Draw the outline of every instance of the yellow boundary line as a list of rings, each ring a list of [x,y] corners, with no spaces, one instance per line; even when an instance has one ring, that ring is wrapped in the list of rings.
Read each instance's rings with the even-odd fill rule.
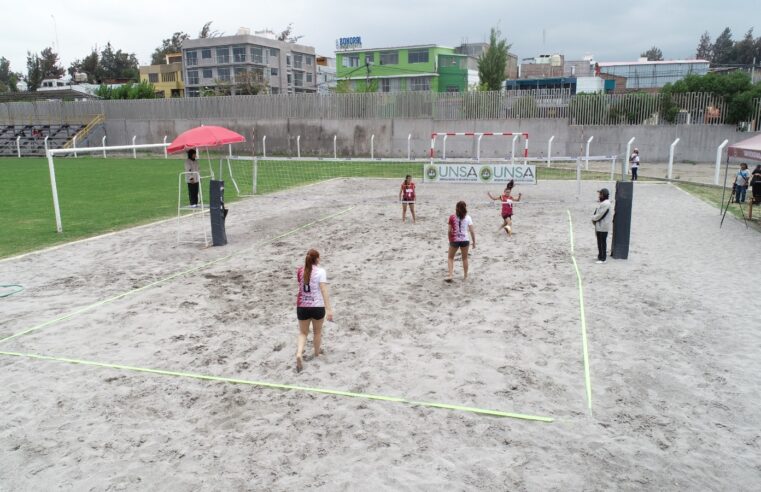
[[[584,371],[587,404],[590,411],[592,410],[592,396],[590,370],[588,351],[588,341],[585,314],[583,290],[582,280],[579,268],[575,257],[574,246],[574,241],[573,224],[570,210],[567,210],[569,225],[569,231],[570,249],[571,257],[576,275],[579,294],[580,324],[581,328]]]
[[[262,387],[285,390],[306,392],[391,402],[423,407],[444,409],[498,417],[505,417],[538,422],[554,422],[553,418],[525,414],[442,403],[413,401],[406,398],[364,393],[267,382],[249,380],[169,370],[146,368],[117,364],[104,363],[93,361],[15,352],[0,351],[0,355],[48,361],[62,362],[72,364],[127,371],[185,378],[200,380]]]

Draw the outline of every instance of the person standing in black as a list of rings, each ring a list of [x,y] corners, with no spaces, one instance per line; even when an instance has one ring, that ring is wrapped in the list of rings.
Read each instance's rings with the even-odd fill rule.
[[[198,207],[198,203],[200,180],[200,176],[199,165],[196,159],[197,154],[195,149],[191,149],[187,151],[187,157],[185,164],[186,180],[188,187],[188,191],[190,206],[194,208]]]

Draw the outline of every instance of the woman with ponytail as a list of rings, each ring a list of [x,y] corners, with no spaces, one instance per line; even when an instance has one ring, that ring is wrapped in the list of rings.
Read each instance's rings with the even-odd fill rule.
[[[296,369],[299,373],[303,368],[303,354],[311,323],[313,330],[314,357],[318,357],[321,352],[321,345],[322,327],[326,316],[329,321],[333,321],[333,313],[330,303],[326,272],[319,264],[320,256],[318,251],[311,249],[307,252],[304,266],[297,269],[297,277],[299,288],[297,299],[297,315],[299,326],[299,330],[296,359]]]
[[[475,250],[476,244],[475,233],[471,217],[467,213],[467,209],[465,201],[459,201],[456,205],[455,213],[450,216],[448,220],[448,237],[449,241],[448,258],[448,275],[445,282],[452,282],[453,278],[454,260],[458,248],[462,254],[464,277],[467,281],[468,273],[468,252],[472,241],[472,246]],[[471,241],[467,241],[469,233]]]

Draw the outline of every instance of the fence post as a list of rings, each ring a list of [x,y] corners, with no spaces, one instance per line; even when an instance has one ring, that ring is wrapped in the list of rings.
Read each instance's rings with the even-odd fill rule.
[[[45,136],[44,140],[44,144],[45,152],[47,153],[48,149],[49,151],[48,144],[48,140],[49,136]]]
[[[714,184],[717,185],[719,184],[720,170],[721,160],[723,149],[728,145],[728,139],[725,139],[717,148],[715,168]]]
[[[554,140],[555,136],[551,136],[548,142],[547,159],[547,167],[551,167],[551,160],[552,144]]]
[[[262,156],[265,157],[266,157],[266,135],[264,135],[262,139],[262,146],[263,152]]]
[[[511,164],[513,164],[514,166],[515,158],[514,160],[516,142],[519,137],[520,139],[520,134],[517,134],[513,135],[511,150]]]
[[[589,171],[589,163],[590,145],[594,138],[594,136],[590,136],[586,144],[585,161],[585,170]]]
[[[447,159],[446,158],[446,144],[448,135],[444,135],[443,138],[442,157],[443,160]]]
[[[612,158],[611,165],[610,176],[610,180],[613,181],[614,180],[614,176],[616,163],[617,156],[615,154]]]
[[[580,197],[581,193],[581,161],[579,157],[577,157],[576,162],[576,169],[577,191],[577,201]]]
[[[58,195],[55,171],[53,157],[50,151],[46,151],[46,156],[48,161],[51,184],[56,222],[57,232],[60,233],[62,232],[62,223]]]
[[[135,159],[137,158],[136,153],[136,149],[134,148],[136,140],[136,136],[133,136],[132,140],[133,152],[133,159]]]
[[[373,134],[371,135],[370,146],[370,157],[372,161],[374,158],[374,143],[375,135]]]
[[[73,144],[74,156],[75,158],[79,157],[77,155],[76,149],[77,149],[76,145],[77,141],[77,137],[76,134],[73,138]]]
[[[667,179],[671,180],[673,176],[673,165],[675,150],[676,146],[680,140],[680,138],[676,138],[670,146],[669,159],[667,175]]]
[[[334,159],[337,159],[337,135],[334,134],[333,141]]]
[[[107,157],[106,152],[106,137],[105,134],[102,138],[103,156],[105,158]]]
[[[228,156],[231,157],[232,157],[232,149],[231,144],[228,144]]]
[[[301,157],[300,150],[300,135],[297,135],[296,143],[297,145],[297,158],[299,158]]]
[[[165,159],[168,159],[167,144],[167,136],[165,135],[163,139],[164,149],[164,155]]]
[[[622,170],[621,181],[624,181],[627,174],[627,166],[629,159],[630,154],[631,156],[631,148],[632,144],[635,140],[635,137],[632,137],[627,143],[626,151],[626,155],[622,160]]]
[[[480,156],[481,140],[483,136],[482,132],[478,135],[477,144],[476,161],[480,163]]]
[[[20,143],[21,136],[17,136],[16,140],[17,154],[18,158],[21,158],[21,154]],[[76,153],[75,156],[76,158]]]
[[[407,159],[410,160],[411,160],[411,134],[408,134],[407,143]]]

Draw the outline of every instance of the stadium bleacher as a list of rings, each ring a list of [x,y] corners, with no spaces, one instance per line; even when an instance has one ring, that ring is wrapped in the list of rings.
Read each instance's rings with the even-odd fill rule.
[[[24,124],[0,125],[0,156],[17,156],[19,147],[22,156],[45,156],[45,137],[48,136],[48,149],[63,148],[79,132],[87,125],[77,124],[63,123],[65,124]]]

